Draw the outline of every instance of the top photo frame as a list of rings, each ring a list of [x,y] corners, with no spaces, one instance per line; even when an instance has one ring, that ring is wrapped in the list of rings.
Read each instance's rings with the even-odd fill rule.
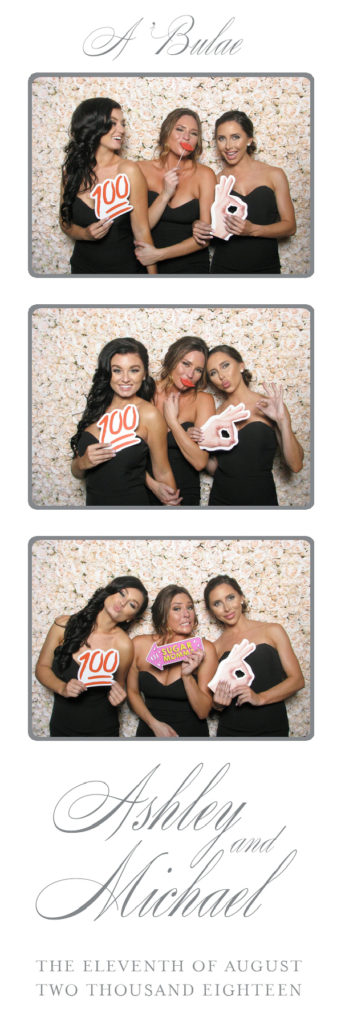
[[[173,275],[263,276],[306,277],[313,274],[312,169],[313,81],[310,75],[130,75],[43,75],[32,75],[29,84],[32,137],[30,154],[32,195],[29,270],[33,277]]]

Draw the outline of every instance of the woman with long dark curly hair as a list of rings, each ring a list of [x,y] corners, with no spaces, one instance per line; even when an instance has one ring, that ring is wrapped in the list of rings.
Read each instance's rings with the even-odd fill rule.
[[[167,427],[159,411],[152,403],[155,387],[153,379],[149,374],[148,352],[143,344],[131,338],[118,338],[106,344],[100,353],[96,370],[83,415],[71,440],[71,445],[74,456],[72,463],[72,474],[79,479],[86,478],[86,504],[94,506],[141,506],[150,504],[150,492],[146,484],[147,461],[150,465],[156,485],[167,487],[170,496],[178,496],[175,480],[169,462],[167,452]]]
[[[152,503],[192,506],[200,504],[200,470],[204,469],[208,460],[208,453],[201,450],[196,442],[189,436],[189,428],[194,426],[198,429],[215,411],[215,407],[213,397],[201,390],[205,383],[205,375],[208,350],[206,343],[201,339],[194,336],[186,335],[174,342],[169,348],[164,356],[159,379],[156,384],[154,403],[163,416],[168,428],[168,448],[169,460],[181,495],[170,495],[165,487],[154,480],[151,475],[147,475],[147,483],[152,493]]]
[[[247,603],[242,589],[237,580],[227,575],[219,575],[209,580],[204,591],[204,598],[207,609],[223,629],[214,644],[219,662],[224,664],[224,670],[214,692],[214,707],[220,712],[217,736],[241,738],[250,736],[287,737],[289,729],[285,701],[305,685],[298,660],[293,650],[287,633],[280,624],[252,620],[247,617]]]
[[[133,659],[133,647],[127,631],[131,623],[142,615],[148,603],[148,593],[140,580],[132,576],[115,577],[107,586],[96,590],[84,608],[70,616],[62,615],[56,618],[47,636],[39,656],[36,668],[37,679],[54,694],[54,704],[50,724],[50,736],[119,736],[118,708],[126,698],[125,685],[127,674]]]
[[[85,100],[77,107],[72,116],[69,141],[62,173],[62,195],[60,211],[61,228],[75,243],[71,261],[71,274],[139,274],[142,268],[135,258],[134,242],[152,242],[148,221],[147,192],[145,180],[136,162],[120,157],[125,131],[124,117],[120,104],[105,96]],[[123,212],[114,216],[113,203],[116,194],[124,197]],[[155,273],[155,267],[150,267],[148,272]]]
[[[272,472],[273,461],[278,447],[288,469],[296,474],[301,470],[303,463],[303,450],[292,429],[290,415],[284,402],[282,387],[274,383],[262,384],[263,394],[250,388],[252,374],[246,367],[240,352],[231,345],[219,345],[210,350],[207,361],[207,379],[224,398],[203,435],[202,429],[191,428],[190,434],[198,444],[205,444],[210,451],[206,469],[214,478],[209,500],[209,506],[278,506],[277,494]]]
[[[210,168],[198,162],[202,151],[202,135],[201,124],[198,114],[190,109],[183,107],[171,111],[162,123],[158,143],[158,155],[155,159],[141,161],[139,165],[145,177],[148,186],[149,220],[153,238],[153,246],[141,242],[136,245],[137,258],[145,267],[157,262],[158,274],[209,274],[209,259],[208,250],[194,240],[192,233],[192,222],[199,218],[204,221],[210,219],[210,209],[214,199],[215,175]]]
[[[134,660],[128,675],[127,688],[129,702],[140,720],[136,735],[142,737],[172,738],[177,736],[207,738],[209,734],[206,719],[212,705],[212,695],[207,685],[216,672],[218,663],[213,644],[206,639],[202,640],[203,650],[188,649],[181,662],[169,665],[161,670],[146,659],[153,645],[168,645],[178,642],[182,647],[182,652],[186,650],[186,643],[199,628],[192,597],[185,588],[171,584],[160,590],[152,606],[152,615],[155,633],[134,637]]]
[[[229,110],[218,118],[215,124],[215,138],[218,154],[222,160],[222,170],[217,176],[214,223],[211,227],[211,217],[204,223],[198,222],[193,225],[193,234],[196,241],[205,245],[213,241],[214,251],[211,274],[281,274],[277,240],[295,234],[296,228],[295,215],[286,175],[283,170],[254,159],[255,147],[253,121],[241,110]],[[231,212],[226,213],[226,206],[231,206]]]

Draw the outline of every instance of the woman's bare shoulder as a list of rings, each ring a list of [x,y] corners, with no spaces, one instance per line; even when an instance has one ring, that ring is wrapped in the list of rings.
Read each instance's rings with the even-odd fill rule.
[[[55,617],[54,624],[63,628],[65,628],[69,620],[70,616],[68,615],[60,615],[60,616]]]

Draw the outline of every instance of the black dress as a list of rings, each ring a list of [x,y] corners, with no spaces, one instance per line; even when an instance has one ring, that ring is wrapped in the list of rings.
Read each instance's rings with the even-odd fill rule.
[[[286,709],[284,701],[264,706],[256,706],[246,703],[238,707],[234,698],[230,706],[219,713],[219,719],[217,736],[221,737],[274,736],[272,737],[288,736],[289,727]],[[257,693],[262,692],[283,681],[286,677],[277,650],[266,642],[257,645],[255,650],[245,660],[250,666],[255,676],[251,688]],[[226,651],[218,661],[222,662],[230,652]]]
[[[141,439],[140,443],[124,449],[117,453],[115,457],[87,471],[85,475],[86,487],[86,506],[146,506],[150,504],[149,491],[145,484],[145,479],[149,450],[145,441]],[[89,445],[98,443],[97,438],[90,432],[86,430],[81,434],[77,453],[82,457]]]
[[[214,254],[210,273],[217,274],[281,274],[277,238],[243,236],[233,236],[227,241],[215,237],[214,242]],[[268,186],[258,186],[247,195],[242,195],[234,190],[235,194],[248,202],[248,215],[247,219],[256,224],[267,225],[275,223],[280,220],[274,191]]]
[[[181,507],[192,506],[198,506],[200,503],[200,476],[199,471],[195,469],[182,453],[173,435],[172,431],[168,431],[167,439],[168,449],[168,457],[175,479],[178,488],[183,499],[181,503]],[[150,492],[150,503],[156,505],[162,505],[158,498]],[[185,431],[194,426],[193,422],[187,421],[180,424]],[[151,467],[148,472],[152,473]]]
[[[192,223],[199,218],[200,214],[199,200],[195,198],[173,209],[168,204],[158,222],[152,230],[153,243],[158,249],[174,245],[192,237]],[[185,255],[158,262],[157,267],[158,274],[209,274],[209,257],[208,248]],[[148,205],[151,205],[159,193],[148,190]]]
[[[140,265],[136,260],[129,212],[115,219],[109,231],[103,238],[96,241],[76,241],[70,262],[72,274],[137,274],[146,272],[145,268]],[[72,222],[81,227],[87,227],[91,224],[99,223],[95,213],[86,203],[77,196],[74,201],[72,208]]]
[[[194,737],[207,738],[209,734],[207,721],[199,718],[189,703],[183,682],[181,678],[166,686],[159,682],[153,674],[147,671],[141,671],[139,675],[139,683],[141,692],[144,696],[147,708],[156,719],[169,725],[182,737]],[[154,733],[141,719],[136,732],[136,737],[154,737]]]
[[[253,421],[238,431],[238,443],[229,451],[220,451],[210,453],[216,456],[218,465],[214,475],[209,501],[209,506],[278,506],[278,501],[272,471],[273,462],[277,447],[277,438],[272,426],[261,421]]]
[[[109,703],[108,696],[109,686],[96,686],[74,698],[66,698],[56,693],[54,695],[54,703],[50,723],[50,735],[62,737],[77,736],[91,737],[119,736],[118,710]],[[51,669],[66,683],[77,676],[79,669],[79,665],[73,658],[61,676],[55,658]]]

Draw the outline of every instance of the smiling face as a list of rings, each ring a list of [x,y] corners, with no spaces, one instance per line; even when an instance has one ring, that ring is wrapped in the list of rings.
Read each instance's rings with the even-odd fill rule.
[[[173,598],[170,604],[167,619],[167,631],[178,636],[190,636],[194,628],[195,618],[195,612],[193,603],[190,597],[185,593],[179,592]]]
[[[232,167],[238,165],[247,153],[247,147],[252,142],[252,138],[249,138],[244,130],[237,122],[231,121],[226,121],[218,127],[216,137],[217,148],[220,156]]]
[[[181,360],[176,364],[171,374],[173,383],[180,391],[184,391],[190,388],[195,388],[203,377],[205,365],[205,357],[203,353],[197,350],[193,350],[183,356]]]
[[[113,152],[119,152],[123,143],[125,132],[125,121],[123,111],[120,109],[113,108],[110,117],[112,125],[111,129],[104,135],[100,138],[100,146]]]
[[[123,399],[133,397],[139,390],[145,377],[145,371],[143,363],[138,354],[133,353],[119,354],[113,356],[110,363],[111,371],[110,386],[116,395]]]
[[[121,589],[115,593],[107,596],[104,602],[104,608],[114,623],[118,624],[129,621],[135,618],[139,611],[143,603],[143,597],[142,592],[135,588],[127,587]]]
[[[211,590],[209,597],[209,608],[215,618],[225,626],[235,626],[243,613],[244,598],[228,584],[221,584]]]
[[[209,381],[217,388],[221,391],[227,394],[233,394],[243,380],[242,376],[242,372],[245,368],[243,362],[239,362],[224,352],[217,352],[208,357],[207,368],[207,376]]]
[[[198,126],[194,118],[188,115],[183,115],[175,124],[167,139],[168,150],[178,157],[185,156],[194,151],[197,144],[199,134],[198,130]],[[181,143],[185,144],[183,147]]]

